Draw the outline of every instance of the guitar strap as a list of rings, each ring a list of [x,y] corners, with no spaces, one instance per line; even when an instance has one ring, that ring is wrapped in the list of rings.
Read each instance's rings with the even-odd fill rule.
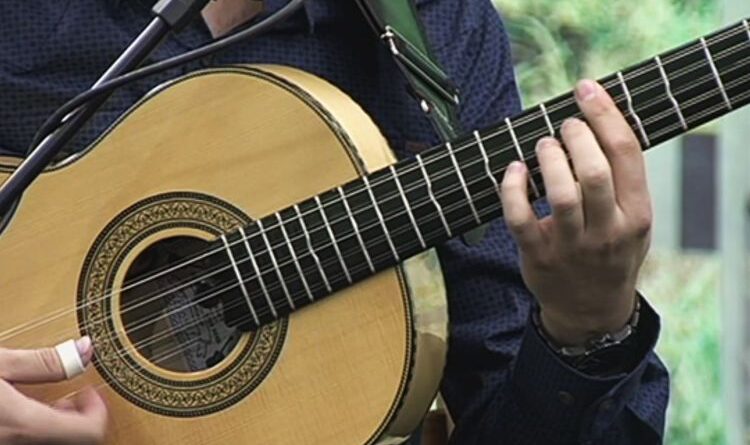
[[[444,142],[448,142],[458,137],[461,133],[461,126],[458,120],[457,109],[460,102],[459,91],[441,66],[431,49],[413,0],[355,0],[380,39],[386,44],[409,84],[410,90]],[[479,243],[486,231],[486,225],[462,235],[463,241],[470,245]]]
[[[356,0],[368,21],[379,37],[387,46],[409,84],[410,90],[417,100],[420,106],[432,122],[440,137],[446,142],[453,139],[459,135],[460,129],[456,113],[459,100],[458,90],[449,78],[432,52],[415,7],[413,0]]]

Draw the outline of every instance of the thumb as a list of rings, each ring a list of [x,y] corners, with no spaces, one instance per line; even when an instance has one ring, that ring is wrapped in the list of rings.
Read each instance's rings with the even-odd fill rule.
[[[67,378],[65,367],[57,349],[53,348],[40,348],[42,349],[24,350],[0,349],[0,378],[13,383],[43,383],[60,381]],[[84,367],[90,362],[92,355],[92,345],[89,337],[82,337],[74,343],[81,363]]]
[[[29,398],[24,398],[25,408],[20,422],[27,436],[31,439],[29,443],[68,445],[92,445],[102,443],[106,434],[108,419],[107,407],[100,395],[93,388],[87,387],[69,398],[61,400],[50,406]]]
[[[66,399],[73,403],[69,409],[76,411],[80,414],[82,418],[87,419],[93,431],[103,432],[106,426],[108,414],[106,405],[102,397],[94,388],[87,387],[76,393],[72,399]]]

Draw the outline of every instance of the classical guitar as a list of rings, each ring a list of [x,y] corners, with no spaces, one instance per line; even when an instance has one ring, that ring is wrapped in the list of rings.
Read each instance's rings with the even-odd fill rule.
[[[437,391],[446,350],[447,318],[443,286],[433,246],[502,215],[496,188],[506,166],[519,157],[528,164],[534,199],[545,194],[532,147],[541,136],[557,133],[563,119],[581,114],[571,94],[566,94],[498,124],[396,163],[382,135],[363,111],[340,91],[319,78],[290,68],[274,66],[238,66],[197,72],[159,87],[129,111],[81,156],[49,169],[26,194],[0,234],[0,344],[11,348],[50,345],[88,333],[97,349],[93,367],[83,375],[61,384],[21,388],[41,400],[51,401],[93,384],[105,395],[113,415],[109,444],[360,444],[401,442],[419,421]],[[750,26],[743,22],[601,80],[616,101],[646,149],[750,102]],[[19,160],[4,158],[0,177],[3,181]]]

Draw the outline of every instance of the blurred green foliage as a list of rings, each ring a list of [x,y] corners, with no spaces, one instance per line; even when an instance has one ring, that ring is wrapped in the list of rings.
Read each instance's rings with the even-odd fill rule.
[[[719,0],[655,0],[637,2],[622,0],[494,0],[502,14],[511,37],[519,85],[526,104],[531,105],[570,90],[576,79],[583,77],[601,77],[710,32],[719,27]],[[676,445],[720,445],[725,443],[720,390],[718,260],[715,256],[652,252],[644,267],[640,287],[662,314],[663,326],[658,351],[670,370],[672,381],[666,443]]]
[[[601,77],[707,33],[716,28],[719,22],[718,0],[654,0],[637,2],[624,0],[494,0],[504,17],[512,40],[520,86],[527,104],[533,104],[569,90],[577,78],[584,77]]]
[[[721,445],[726,443],[722,412],[720,381],[720,322],[719,291],[720,263],[715,255],[691,253],[651,252],[642,270],[639,288],[650,300],[662,317],[662,331],[657,351],[670,370],[671,390],[667,424],[667,445]]]

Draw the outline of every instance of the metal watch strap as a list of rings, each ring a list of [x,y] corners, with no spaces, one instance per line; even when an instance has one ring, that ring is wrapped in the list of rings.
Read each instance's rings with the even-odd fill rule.
[[[627,324],[621,329],[613,333],[607,333],[589,340],[584,345],[568,347],[560,347],[552,340],[545,330],[541,322],[538,309],[532,312],[532,321],[539,334],[547,345],[564,361],[575,368],[593,375],[605,376],[617,373],[624,370],[629,365],[622,360],[630,361],[626,352],[633,348],[633,340],[636,336],[640,319],[641,297],[639,296],[632,314]],[[611,363],[613,358],[621,363]],[[615,352],[621,348],[623,351]]]

